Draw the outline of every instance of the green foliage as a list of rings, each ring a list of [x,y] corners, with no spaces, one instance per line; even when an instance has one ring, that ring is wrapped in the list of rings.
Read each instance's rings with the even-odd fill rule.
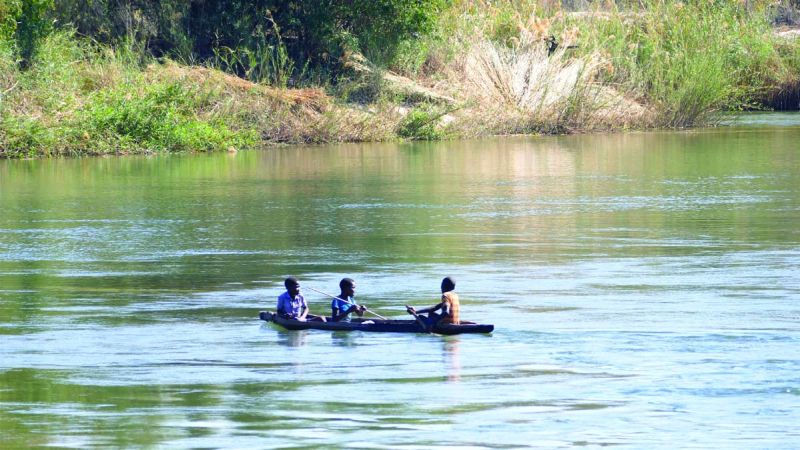
[[[428,32],[419,34],[416,38],[403,40],[398,43],[394,56],[388,66],[391,70],[412,76],[425,75],[437,75],[453,57],[464,49],[464,42],[457,39],[457,33],[452,10],[445,10],[437,20],[436,25]]]
[[[53,0],[23,0],[20,9],[17,26],[15,32],[16,44],[19,52],[20,60],[20,66],[24,69],[30,66],[41,40],[52,30],[52,24],[47,15],[53,7]]]
[[[556,108],[557,114],[543,118],[486,105],[475,106],[472,115],[459,115],[460,124],[441,125],[445,110],[392,89],[384,80],[385,69],[427,77],[425,85],[433,87],[437,77],[455,77],[472,42],[489,37],[498,47],[519,45],[521,29],[538,37],[547,34],[577,36],[578,48],[560,55],[566,60],[591,54],[603,69],[592,73],[592,82],[620,92],[656,113],[655,125],[673,127],[694,126],[712,122],[720,110],[779,105],[776,92],[788,93],[784,104],[796,103],[800,73],[800,42],[774,39],[765,1],[719,0],[683,3],[657,0],[627,3],[624,11],[604,6],[602,19],[555,14],[534,0],[500,0],[489,2],[466,0],[265,0],[218,2],[186,0],[55,0],[58,7],[50,10],[51,0],[0,0],[0,157],[77,154],[200,151],[251,147],[263,142],[323,142],[392,139],[440,139],[457,129],[467,136],[482,132],[563,132],[586,129],[596,106],[590,100],[594,90],[577,91]],[[167,60],[176,55],[186,62],[207,64],[256,82],[281,87],[309,85],[311,77],[343,99],[369,105],[356,109],[331,102],[322,91],[284,92],[251,85],[206,68],[180,66]],[[343,62],[357,61],[349,52],[363,52],[369,71],[343,71]],[[422,102],[397,123],[396,105],[406,101]],[[63,29],[47,33],[54,20]],[[646,126],[627,121],[623,126]]]
[[[0,46],[4,41],[8,42],[13,39],[17,26],[17,22],[22,10],[22,0],[4,0],[0,2]]]
[[[370,60],[379,65],[386,66],[392,62],[401,43],[417,38],[431,31],[436,24],[436,16],[446,5],[446,1],[442,0],[359,0],[361,1],[345,2],[339,6],[339,20],[344,30],[356,36],[359,44],[359,48]],[[353,24],[346,28],[344,24]]]
[[[437,126],[442,118],[448,111],[442,111],[430,106],[421,106],[411,110],[403,119],[398,126],[397,133],[402,138],[414,140],[440,140],[446,135]]]
[[[6,40],[0,39],[0,111],[2,113],[4,96],[8,94],[6,90],[11,89],[15,82],[18,69],[16,60],[10,40]]]
[[[197,103],[198,92],[180,83],[149,85],[143,95],[130,95],[137,87],[126,86],[98,93],[87,107],[75,130],[82,130],[81,134],[108,144],[116,152],[137,151],[159,152],[224,150],[230,147],[252,147],[255,143],[255,134],[247,131],[237,132],[230,130],[222,121],[202,121],[194,113],[203,106]]]
[[[5,115],[0,120],[0,158],[21,158],[48,155],[58,145],[53,130],[47,128],[38,119],[23,117],[18,117],[10,115]]]
[[[356,76],[342,77],[338,79],[332,89],[333,94],[339,98],[351,103],[368,104],[374,103],[380,100],[382,96],[387,95],[384,91],[384,71],[376,67],[372,66],[370,71]]]
[[[190,58],[194,45],[186,31],[189,11],[195,1],[189,0],[55,0],[57,5],[51,14],[59,25],[73,27],[81,34],[99,42],[116,45],[122,42],[141,42],[146,44],[149,51],[158,57],[168,53]]]
[[[214,65],[222,70],[239,74],[250,81],[269,84],[273,86],[286,88],[289,84],[295,72],[295,63],[289,56],[288,51],[281,37],[280,29],[275,21],[269,16],[272,35],[263,34],[260,39],[255,41],[252,47],[242,46],[233,49],[225,46],[213,49],[214,56],[213,61]],[[297,78],[303,78],[305,70],[304,66],[304,70],[297,74]],[[274,43],[270,44],[271,39]]]
[[[115,43],[123,39],[143,41],[154,55],[174,55],[185,61],[212,60],[217,64],[251,79],[286,85],[292,76],[299,78],[309,66],[314,70],[333,73],[341,69],[341,58],[347,51],[359,51],[379,63],[391,61],[401,43],[433,29],[437,14],[449,0],[241,0],[221,2],[174,0],[157,2],[150,0],[134,0],[123,2],[112,0],[60,0],[54,15],[61,24],[73,24],[80,33],[102,42]]]
[[[692,126],[714,120],[715,113],[725,109],[749,106],[758,93],[775,85],[784,71],[772,40],[768,17],[763,8],[747,9],[741,2],[724,0],[709,2],[666,2],[653,0],[644,2],[644,7],[625,12],[614,11],[608,20],[593,22],[580,22],[583,47],[588,51],[599,49],[609,54],[615,69],[605,77],[607,81],[625,86],[625,90],[656,106],[659,125],[671,127]]]

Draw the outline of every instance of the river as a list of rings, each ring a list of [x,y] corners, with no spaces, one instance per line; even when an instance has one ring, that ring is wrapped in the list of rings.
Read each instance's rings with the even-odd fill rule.
[[[516,137],[468,141],[293,147],[230,154],[17,161],[0,161],[0,447],[112,448],[557,448],[615,446],[629,448],[797,448],[800,444],[800,134],[800,114],[746,114],[730,126],[700,130],[549,137]],[[451,336],[314,331],[287,332],[258,320],[258,310],[272,309],[286,276],[297,275],[303,285],[336,294],[340,277],[355,278],[359,300],[383,316],[404,317],[404,304],[426,307],[437,302],[441,277],[455,277],[463,318],[496,325],[493,334]],[[306,288],[312,312],[329,313],[329,299]]]

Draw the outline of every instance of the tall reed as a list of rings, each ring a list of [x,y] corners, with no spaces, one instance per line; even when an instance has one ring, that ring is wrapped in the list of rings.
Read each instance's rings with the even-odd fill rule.
[[[681,127],[713,123],[720,111],[751,106],[756,94],[772,87],[785,75],[785,69],[776,51],[766,9],[756,1],[750,4],[728,0],[689,2],[644,0],[638,5],[623,11],[615,6],[578,18],[567,17],[567,26],[578,26],[583,47],[603,51],[613,63],[613,70],[607,72],[604,81],[616,85],[654,107],[656,112],[656,126]]]
[[[302,79],[308,67],[307,63],[297,67],[297,63],[290,57],[282,36],[280,28],[268,11],[267,19],[272,28],[266,32],[260,31],[256,33],[254,45],[250,46],[241,46],[234,48],[225,46],[213,49],[214,57],[211,65],[225,71],[238,74],[250,81],[258,83],[264,83],[277,87],[286,88],[292,79]]]

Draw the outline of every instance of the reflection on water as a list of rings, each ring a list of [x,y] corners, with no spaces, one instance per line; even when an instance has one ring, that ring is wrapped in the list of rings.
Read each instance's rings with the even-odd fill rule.
[[[796,276],[800,252],[800,128],[775,115],[780,126],[740,126],[710,130],[426,143],[290,148],[222,155],[0,162],[0,447],[149,447],[194,448],[362,447],[395,448],[628,446],[633,448],[734,447],[791,448],[797,440],[800,325],[800,279]],[[407,319],[403,304],[433,304],[444,273],[458,279],[464,319],[496,324],[491,336],[287,331],[258,321],[257,311],[273,308],[285,277],[292,274],[316,286],[335,286],[343,275],[355,278],[371,309],[385,316]],[[308,293],[312,313],[329,311],[326,296]]]
[[[270,328],[275,328],[277,333],[278,339],[278,343],[285,346],[292,347],[304,347],[307,343],[307,334],[310,332],[306,330],[298,330],[290,331],[277,329],[278,327],[274,326]]]
[[[460,336],[450,336],[443,339],[443,346],[445,358],[445,363],[448,370],[447,373],[447,381],[456,383],[460,380],[461,372],[461,364],[459,352]]]

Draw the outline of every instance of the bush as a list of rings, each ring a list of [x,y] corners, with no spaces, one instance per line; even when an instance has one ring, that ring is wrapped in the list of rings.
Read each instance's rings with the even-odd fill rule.
[[[243,0],[220,2],[206,2],[178,0],[155,2],[143,0],[124,2],[88,2],[76,0],[60,0],[58,9],[51,12],[60,24],[74,24],[80,33],[105,43],[116,43],[125,39],[147,42],[149,50],[157,56],[166,55],[176,56],[185,61],[201,61],[215,58],[215,51],[224,48],[233,49],[233,54],[245,59],[249,51],[259,59],[280,57],[275,51],[283,51],[292,62],[291,68],[284,61],[280,67],[293,69],[295,77],[308,64],[315,71],[335,73],[341,68],[341,56],[348,51],[359,51],[381,64],[391,61],[400,43],[430,31],[435,25],[438,12],[447,4],[448,0]],[[243,66],[231,65],[239,75],[259,65],[249,62]]]
[[[49,155],[57,144],[53,130],[46,127],[38,120],[29,118],[7,115],[0,120],[0,158],[19,158]]]
[[[14,37],[17,26],[17,21],[21,13],[22,0],[5,0],[0,3],[0,44],[4,41],[11,41]]]
[[[437,126],[440,120],[446,113],[446,111],[439,111],[433,107],[423,106],[411,110],[398,125],[397,135],[405,139],[418,140],[438,140],[443,138],[444,134]]]
[[[137,86],[122,86],[118,89],[102,92],[95,96],[74,130],[82,130],[81,137],[85,133],[89,139],[103,141],[106,151],[120,152],[141,151],[151,152],[202,151],[224,150],[230,147],[253,147],[257,138],[253,132],[245,131],[236,132],[231,130],[219,120],[201,120],[194,115],[203,106],[197,104],[198,93],[177,83],[149,85],[143,95],[135,95]]]

